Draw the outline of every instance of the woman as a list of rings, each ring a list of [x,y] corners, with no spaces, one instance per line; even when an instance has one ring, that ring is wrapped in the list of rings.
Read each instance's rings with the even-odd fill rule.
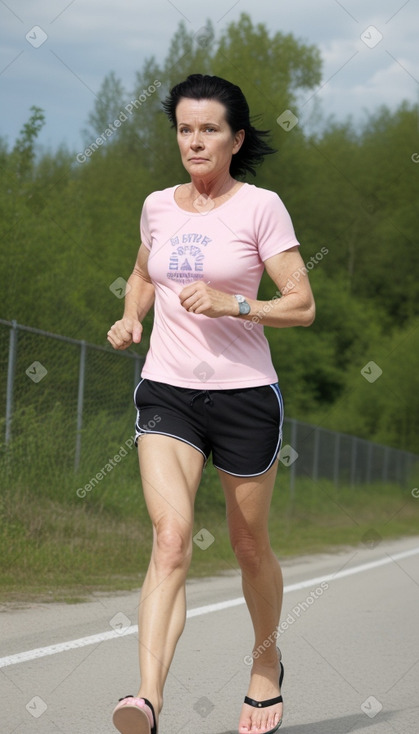
[[[264,140],[266,133],[251,127],[247,102],[238,87],[221,78],[194,74],[173,88],[163,106],[176,132],[182,161],[191,182],[152,193],[144,203],[141,219],[141,245],[126,295],[124,315],[107,333],[113,348],[124,349],[141,340],[142,321],[154,302],[154,324],[142,377],[133,397],[138,411],[136,427],[143,492],[154,531],[152,556],[142,589],[139,611],[139,655],[141,683],[137,696],[121,699],[113,714],[114,725],[123,734],[156,734],[164,685],[186,616],[185,581],[191,557],[194,501],[204,465],[211,452],[224,491],[232,546],[241,569],[243,590],[255,632],[253,664],[248,692],[240,716],[238,734],[272,734],[282,722],[282,698],[280,694],[283,672],[279,651],[272,643],[260,654],[262,642],[274,639],[281,612],[283,582],[280,566],[270,547],[268,532],[269,507],[276,474],[283,416],[282,400],[263,327],[309,326],[314,318],[314,302],[307,276],[293,283],[292,274],[304,267],[290,217],[277,194],[238,180],[273,151]],[[257,300],[258,285],[265,268],[277,292],[270,301]]]

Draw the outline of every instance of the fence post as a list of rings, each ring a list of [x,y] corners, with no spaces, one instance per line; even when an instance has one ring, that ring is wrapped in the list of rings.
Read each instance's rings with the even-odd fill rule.
[[[340,440],[341,434],[336,432],[335,437],[334,458],[333,477],[335,488],[338,488],[339,484],[339,477],[340,455]]]
[[[83,339],[81,342],[78,391],[77,412],[77,423],[76,438],[75,457],[74,470],[77,471],[80,462],[81,452],[81,436],[83,421],[83,409],[84,395],[85,375],[86,353],[86,343]]]
[[[314,430],[314,437],[313,456],[312,479],[317,482],[318,476],[318,468],[319,450],[320,430],[318,426]]]
[[[357,453],[357,447],[358,439],[353,435],[351,445],[352,443],[351,450],[351,462],[350,481],[350,485],[352,489],[355,485],[356,481]]]
[[[10,443],[11,437],[11,432],[13,408],[13,402],[14,380],[16,364],[17,346],[18,333],[16,320],[12,320],[12,326],[10,331],[9,340],[8,370],[7,377],[6,406],[5,437],[5,442],[6,446]]]
[[[396,457],[396,480],[401,486],[403,483],[402,460],[402,455],[401,451],[398,451]]]
[[[388,447],[384,447],[383,451],[384,453],[382,467],[382,481],[385,485],[386,484],[388,479],[388,457],[389,451]]]
[[[373,446],[372,442],[368,442],[367,454],[367,458],[366,477],[366,484],[370,484],[371,480],[372,458],[372,454]]]
[[[402,467],[401,471],[402,475],[402,484],[403,488],[407,488],[408,463],[408,456],[407,452],[403,452],[402,461]]]

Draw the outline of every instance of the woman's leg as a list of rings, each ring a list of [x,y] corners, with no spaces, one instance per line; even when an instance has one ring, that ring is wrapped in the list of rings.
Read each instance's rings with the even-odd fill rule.
[[[282,603],[283,585],[282,575],[279,563],[271,548],[268,531],[268,521],[270,505],[277,469],[277,462],[269,471],[257,477],[235,477],[219,470],[226,499],[227,515],[232,546],[242,571],[243,591],[253,624],[255,637],[254,648],[254,660],[252,668],[248,696],[259,701],[277,697],[279,693],[279,661],[276,646],[276,632],[279,622]],[[243,704],[239,726],[239,734],[263,734],[276,726],[282,717],[282,703],[259,709]]]
[[[157,717],[163,704],[163,689],[177,642],[183,630],[186,617],[185,582],[192,551],[193,512],[195,496],[201,477],[204,459],[200,452],[182,441],[161,435],[145,434],[139,441],[139,459],[143,490],[148,510],[153,526],[153,545],[150,563],[142,588],[139,609],[139,656],[141,683],[138,696],[147,698],[153,704]]]

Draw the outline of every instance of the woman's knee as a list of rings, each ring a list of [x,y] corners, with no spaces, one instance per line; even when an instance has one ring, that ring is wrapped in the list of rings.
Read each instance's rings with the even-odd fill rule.
[[[265,558],[267,553],[271,553],[269,538],[267,537],[263,539],[246,533],[231,534],[231,544],[237,560],[241,568],[249,574],[255,575],[259,573],[262,564]]]
[[[155,539],[153,547],[153,556],[154,560],[160,567],[164,567],[167,573],[179,568],[188,568],[190,563],[191,555],[191,534],[189,530],[187,532],[175,525],[165,524],[162,523],[155,528]]]

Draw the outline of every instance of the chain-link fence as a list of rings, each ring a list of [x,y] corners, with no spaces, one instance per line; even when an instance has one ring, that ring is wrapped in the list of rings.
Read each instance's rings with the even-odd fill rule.
[[[43,331],[0,319],[0,363],[2,377],[0,387],[0,409],[4,418],[4,445],[11,450],[16,440],[21,440],[32,431],[44,431],[55,443],[58,451],[65,455],[67,465],[70,456],[75,470],[79,468],[82,456],[92,449],[92,441],[103,441],[103,432],[117,421],[122,421],[131,436],[133,429],[133,390],[139,380],[144,357],[131,350],[119,351]]]
[[[404,488],[413,480],[415,471],[419,469],[419,456],[412,453],[377,444],[373,442],[350,435],[325,429],[292,419],[285,419],[284,434],[284,442],[280,456],[283,463],[290,468],[290,489],[293,494],[296,480],[301,477],[307,477],[313,480],[326,479],[333,481],[335,488],[369,484],[375,482],[386,484],[397,484]]]
[[[134,410],[132,399],[134,389],[139,380],[144,357],[131,350],[118,352],[108,348],[61,336],[0,319],[0,364],[1,368],[0,409],[4,419],[4,444],[6,451],[11,450],[16,441],[23,442],[30,431],[44,432],[50,442],[53,438],[60,461],[77,471],[84,455],[98,452],[97,448],[118,423],[120,432],[130,437],[133,432]],[[282,462],[289,470],[291,494],[299,477],[332,480],[336,486],[354,486],[373,482],[394,483],[405,486],[410,482],[419,461],[418,455],[377,444],[351,435],[331,431],[286,417],[284,424],[284,441],[280,456]]]

